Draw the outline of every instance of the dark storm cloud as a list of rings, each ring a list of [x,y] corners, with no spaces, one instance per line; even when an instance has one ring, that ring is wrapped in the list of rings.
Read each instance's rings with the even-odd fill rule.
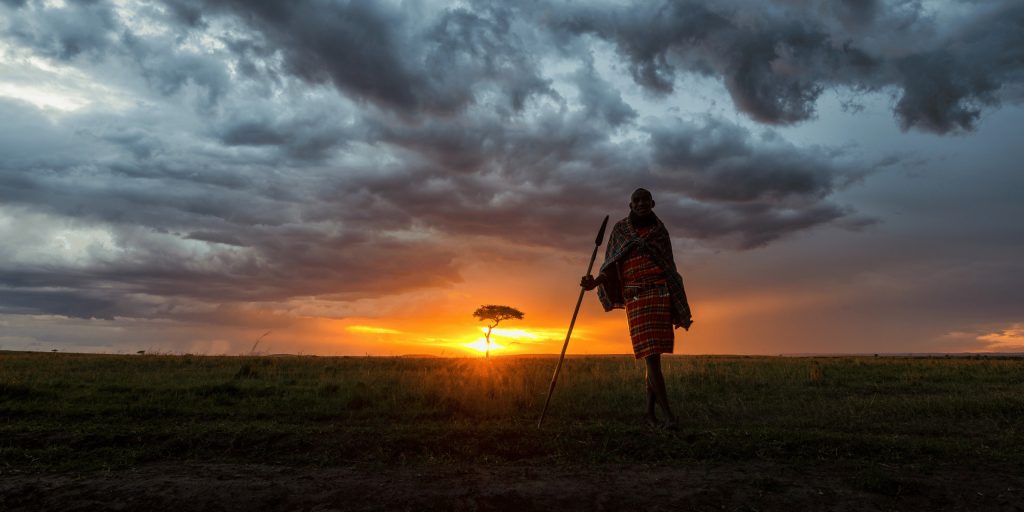
[[[904,92],[894,108],[903,128],[916,127],[939,133],[974,129],[984,108],[998,105],[1003,100],[1020,102],[1020,98],[1012,96],[1010,90],[1024,83],[1024,3],[1012,1],[995,5],[985,4],[980,15],[967,17],[962,24],[948,29],[949,34],[934,48],[900,58],[894,63]]]
[[[155,40],[147,40],[126,32],[121,38],[121,47],[129,53],[141,71],[142,76],[158,91],[165,95],[173,95],[189,84],[193,84],[205,90],[207,94],[205,100],[207,106],[213,106],[229,88],[229,76],[222,60],[216,56],[188,51],[169,52],[165,48],[168,43],[167,39]]]
[[[894,160],[882,161],[874,166],[854,165],[839,151],[822,148],[800,149],[782,140],[772,132],[756,135],[743,128],[719,119],[708,118],[701,124],[676,121],[649,126],[652,167],[650,182],[676,200],[669,215],[691,237],[700,239],[722,237],[735,238],[739,247],[748,248],[762,246],[788,234],[848,217],[847,227],[857,228],[874,221],[855,217],[852,209],[834,204],[828,199],[830,195],[876,170],[896,164]]]
[[[715,207],[700,203],[675,205],[661,210],[670,212],[666,216],[668,224],[678,227],[682,235],[698,239],[723,237],[735,240],[736,247],[750,249],[764,246],[780,238],[799,231],[831,222],[852,215],[851,209],[826,202],[814,203],[798,209],[788,209],[761,202],[753,202],[720,207]],[[870,219],[854,219],[851,227],[855,229],[876,221]],[[664,204],[663,199],[655,198]]]
[[[455,279],[452,253],[428,241],[411,241],[358,233],[329,235],[309,229],[252,229],[238,238],[246,250],[230,247],[201,259],[155,237],[134,237],[121,233],[117,237],[130,243],[130,254],[118,260],[97,263],[86,269],[61,271],[48,265],[22,264],[17,271],[7,270],[0,272],[1,282],[14,289],[34,292],[26,298],[49,296],[52,289],[89,290],[91,298],[108,298],[105,315],[134,315],[141,307],[130,307],[130,296],[141,296],[190,299],[211,303],[283,301],[296,296],[327,296],[349,300],[371,295],[393,293],[415,287],[449,284]],[[407,264],[412,255],[432,264],[432,272],[426,273]],[[72,303],[79,303],[76,293],[52,292],[53,297],[67,296]],[[41,299],[32,303],[45,304]],[[120,301],[117,308],[109,307]]]
[[[567,4],[549,9],[543,19],[554,30],[564,34],[592,35],[612,42],[628,60],[635,82],[656,93],[672,93],[677,73],[688,72],[721,78],[736,107],[761,123],[790,124],[813,118],[817,99],[826,88],[879,91],[896,88],[899,97],[894,112],[901,126],[940,133],[974,129],[983,107],[998,105],[1002,100],[1020,102],[1007,91],[1024,81],[1024,30],[1024,4],[1011,0],[979,4],[966,16],[940,22],[928,17],[917,3],[779,1],[774,4],[766,2],[646,2],[615,8]]]
[[[786,124],[808,119],[814,113],[814,103],[824,88],[823,77],[856,63],[869,68],[873,63],[860,52],[849,48],[835,48],[829,45],[828,33],[788,17],[773,16],[767,20],[756,19],[750,9],[724,7],[720,4],[699,2],[644,2],[617,9],[606,8],[568,7],[551,17],[549,22],[553,29],[578,34],[591,34],[614,43],[629,60],[634,81],[656,93],[672,93],[677,72],[686,71],[721,77],[738,108],[760,122]]]
[[[134,62],[142,76],[156,90],[165,95],[177,94],[184,86],[191,84],[206,91],[205,106],[212,107],[229,88],[228,74],[222,58],[216,55],[180,48],[177,34],[141,37],[124,25],[111,3],[103,0],[87,1],[68,1],[65,6],[51,7],[33,1],[25,7],[11,12],[5,27],[0,24],[0,34],[43,56],[69,61],[84,57],[97,61],[126,57]]]
[[[42,7],[37,1],[26,6],[26,2],[3,2],[19,9],[11,12],[4,33],[21,44],[32,48],[41,55],[66,60],[82,55],[100,57],[117,42],[116,32],[117,24],[115,15],[111,5],[105,2],[69,1],[66,6],[53,8]]]
[[[717,119],[709,119],[702,125],[676,122],[649,127],[655,164],[669,175],[677,176],[690,196],[697,199],[717,201],[746,202],[767,199],[780,201],[795,197],[818,200],[832,193],[838,181],[850,181],[866,169],[856,173],[837,168],[833,163],[837,155],[823,150],[800,150],[770,134],[765,137],[772,140],[757,140],[746,129]]]
[[[72,318],[112,320],[117,310],[113,301],[106,298],[95,298],[76,292],[21,290],[0,289],[0,314],[51,314],[64,316]]]
[[[330,151],[343,146],[355,137],[343,118],[335,113],[325,112],[294,112],[282,115],[272,112],[256,112],[250,110],[230,115],[214,128],[220,141],[229,146],[267,146],[280,149],[289,157],[302,160],[316,160],[328,155]]]
[[[4,142],[11,142],[11,158],[0,162],[0,204],[42,213],[48,221],[33,218],[17,228],[22,233],[52,229],[49,224],[72,222],[76,228],[99,229],[108,234],[115,252],[101,251],[80,256],[80,264],[40,261],[0,260],[0,283],[9,288],[1,295],[8,312],[34,313],[47,312],[85,318],[134,317],[178,317],[179,311],[147,306],[145,297],[177,298],[199,304],[241,302],[284,301],[297,296],[325,296],[345,300],[449,283],[458,280],[453,251],[434,240],[396,236],[375,230],[388,222],[360,224],[353,212],[329,219],[326,227],[305,223],[320,206],[315,192],[332,178],[333,171],[310,169],[305,177],[257,166],[258,160],[232,161],[230,151],[213,158],[164,147],[146,154],[151,133],[141,127],[134,130],[107,127],[95,118],[67,120],[64,126],[50,124],[32,106],[0,101],[3,110],[23,128],[36,127],[27,147],[0,130]],[[51,145],[70,149],[40,160],[28,157]],[[110,154],[99,152],[95,140],[114,141]],[[430,273],[408,264],[412,261],[430,262]],[[210,242],[202,247],[187,245],[187,241]],[[339,198],[324,196],[323,201],[330,205]],[[82,153],[92,155],[83,162]]]
[[[635,110],[623,100],[619,91],[615,89],[595,72],[591,64],[582,68],[575,74],[574,79],[579,92],[581,102],[593,118],[602,119],[613,127],[632,121],[637,115]]]
[[[498,116],[435,120],[427,124],[378,126],[374,131],[385,141],[417,155],[397,172],[348,180],[343,187],[328,194],[341,200],[321,216],[344,216],[349,204],[380,222],[387,218],[401,225],[422,224],[454,234],[493,235],[524,243],[567,249],[577,243],[593,219],[607,214],[624,215],[629,192],[640,185],[655,188],[666,215],[689,236],[706,240],[732,240],[725,244],[746,248],[763,245],[793,232],[848,217],[852,209],[831,204],[828,196],[875,169],[844,162],[842,153],[822,148],[802,150],[768,132],[758,135],[726,121],[710,118],[695,122],[675,121],[646,127],[647,144],[612,142],[605,124],[591,122],[589,109],[575,116],[547,115],[526,126],[510,126]],[[852,228],[864,223],[862,219],[851,222]],[[617,204],[619,211],[606,211]]]
[[[331,83],[344,93],[405,115],[422,113],[451,115],[474,103],[481,90],[497,88],[513,111],[519,111],[529,97],[536,94],[551,94],[547,80],[540,77],[531,53],[524,50],[507,12],[498,3],[471,12],[461,8],[448,10],[426,23],[415,13],[381,2],[349,2],[315,1],[286,5],[277,3],[222,0],[196,1],[182,0],[170,2],[176,12],[201,10],[212,16],[230,14],[248,25],[283,57],[283,70],[310,83]]]

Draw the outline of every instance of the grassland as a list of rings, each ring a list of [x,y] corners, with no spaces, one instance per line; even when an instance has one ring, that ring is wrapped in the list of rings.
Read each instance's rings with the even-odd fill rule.
[[[664,363],[670,395],[683,423],[677,432],[649,428],[641,419],[643,368],[627,356],[567,359],[544,429],[535,428],[555,358],[431,359],[343,357],[228,357],[153,355],[131,356],[0,352],[0,470],[24,472],[72,472],[122,469],[167,462],[265,464],[304,466],[452,464],[681,464],[740,461],[791,464],[834,462],[862,467],[955,465],[1020,469],[1024,454],[1024,360],[989,358],[850,358],[670,357]]]

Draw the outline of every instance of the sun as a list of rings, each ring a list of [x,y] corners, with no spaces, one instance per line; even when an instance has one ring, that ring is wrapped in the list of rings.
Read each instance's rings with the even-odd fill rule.
[[[463,346],[480,353],[486,353],[487,349],[486,338],[480,338],[476,340],[462,345]],[[490,345],[490,351],[493,352],[506,348],[506,346],[495,341],[492,335],[492,339]]]
[[[493,328],[491,335],[490,352],[499,351],[523,351],[524,346],[538,345],[562,335],[560,331],[552,329],[517,329]],[[463,347],[478,353],[487,353],[487,344],[485,336],[473,335],[470,341],[459,344]],[[480,332],[486,334],[487,328],[480,328]]]

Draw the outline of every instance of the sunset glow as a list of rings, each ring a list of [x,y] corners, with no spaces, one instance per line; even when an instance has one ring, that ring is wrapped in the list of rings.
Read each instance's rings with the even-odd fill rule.
[[[475,341],[462,345],[480,353],[485,353],[487,349],[486,339],[482,338]],[[490,351],[493,352],[499,351],[507,347],[506,346],[497,342],[492,339],[490,346]]]
[[[382,327],[369,326],[363,325],[353,325],[345,328],[346,331],[353,333],[380,334],[401,334],[401,331]]]
[[[994,351],[1006,351],[1013,352],[1024,351],[1024,324],[1016,324],[1005,329],[996,332],[979,335],[977,339],[992,343],[987,350]]]

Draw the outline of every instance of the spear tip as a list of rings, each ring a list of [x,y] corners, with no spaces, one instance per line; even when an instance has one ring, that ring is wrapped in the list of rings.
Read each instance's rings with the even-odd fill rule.
[[[600,246],[603,242],[607,224],[610,216],[607,214],[602,223],[599,231],[595,240],[595,245]]]

